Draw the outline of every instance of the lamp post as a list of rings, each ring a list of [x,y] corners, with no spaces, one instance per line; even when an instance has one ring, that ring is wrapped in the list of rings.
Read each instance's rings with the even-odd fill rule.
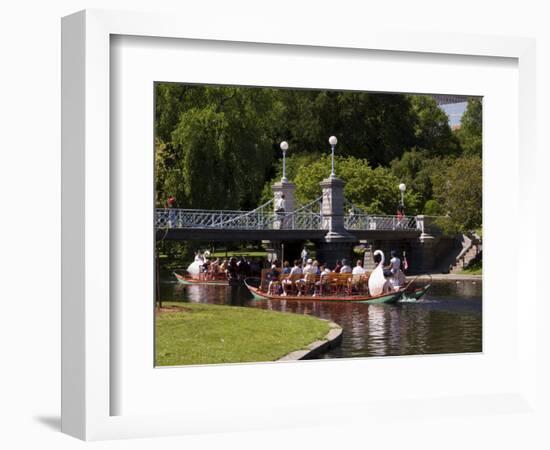
[[[331,146],[332,153],[331,160],[332,166],[330,178],[334,178],[336,177],[335,173],[334,162],[334,155],[335,147],[337,143],[338,142],[336,137],[335,136],[331,136],[329,139],[329,143]]]
[[[286,176],[286,151],[287,151],[289,147],[288,142],[285,141],[281,142],[280,147],[283,153],[283,173],[281,181],[283,182],[287,182],[288,180]]]
[[[401,205],[404,209],[404,193],[406,189],[406,185],[404,183],[400,183],[399,186],[398,186],[401,193]]]

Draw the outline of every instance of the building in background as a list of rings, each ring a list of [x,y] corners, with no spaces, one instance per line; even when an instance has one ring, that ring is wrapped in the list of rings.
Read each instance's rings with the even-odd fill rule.
[[[430,96],[435,99],[439,107],[445,111],[449,117],[449,123],[451,128],[455,129],[459,127],[461,118],[466,109],[468,97],[466,96],[455,95],[439,94],[434,94]]]

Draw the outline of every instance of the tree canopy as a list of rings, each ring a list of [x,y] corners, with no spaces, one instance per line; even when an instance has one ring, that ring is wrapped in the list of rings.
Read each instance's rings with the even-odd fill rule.
[[[254,207],[258,199],[258,185],[263,185],[266,173],[271,165],[273,156],[272,141],[269,134],[272,94],[270,90],[253,91],[235,88],[203,88],[200,96],[170,85],[170,89],[181,95],[181,103],[175,104],[163,88],[159,91],[169,98],[166,109],[157,107],[158,150],[166,162],[160,165],[157,157],[157,177],[164,185],[157,186],[158,202],[170,195],[175,195],[179,204],[189,208],[225,208]],[[181,107],[188,103],[187,108]]]
[[[453,226],[460,231],[465,232],[475,230],[481,227],[482,223],[482,159],[478,156],[465,156],[457,159],[444,170],[434,174],[433,179],[434,200],[438,203],[441,213],[448,215]]]
[[[464,154],[469,155],[476,155],[480,157],[482,156],[482,102],[480,98],[469,98],[466,109],[461,119],[460,127],[457,132],[457,135]]]
[[[344,193],[346,199],[357,207],[369,213],[375,214],[394,213],[400,200],[400,193],[397,188],[399,181],[386,167],[371,168],[367,160],[349,156],[347,157],[335,157],[336,176],[346,182]],[[316,161],[307,165],[300,166],[297,172],[295,180],[297,186],[296,197],[299,202],[303,204],[313,200],[321,195],[321,189],[319,183],[330,174],[331,166],[331,159],[328,155],[324,155]],[[409,191],[405,195],[405,202],[409,214],[415,214],[418,210],[419,203],[417,194]]]
[[[320,195],[319,182],[330,174],[330,148],[327,137],[334,135],[339,138],[336,149],[337,175],[347,181],[345,193],[349,200],[370,212],[393,214],[400,197],[396,186],[403,181],[407,186],[405,202],[408,212],[447,211],[467,228],[480,221],[460,214],[444,198],[443,193],[461,195],[472,200],[471,213],[477,207],[481,218],[481,197],[472,192],[481,192],[481,178],[465,172],[474,168],[471,157],[481,157],[481,99],[470,99],[459,130],[453,133],[446,114],[431,97],[422,95],[389,94],[343,91],[285,89],[157,83],[155,87],[155,160],[157,205],[164,206],[168,196],[175,196],[177,206],[184,208],[223,209],[252,209],[271,196],[271,184],[281,176],[281,157],[280,142],[286,139],[290,147],[287,156],[287,177],[296,182],[298,202],[306,202]],[[452,192],[446,192],[440,177],[452,179]]]
[[[449,119],[446,113],[439,107],[433,98],[426,96],[411,96],[412,107],[415,117],[415,125],[414,129],[415,137],[415,147],[426,150],[427,154],[431,156],[457,156],[460,152],[460,146],[458,140],[452,131],[449,125]]]

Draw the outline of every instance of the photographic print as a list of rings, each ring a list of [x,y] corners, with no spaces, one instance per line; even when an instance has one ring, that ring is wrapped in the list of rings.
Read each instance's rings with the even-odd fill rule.
[[[155,83],[155,204],[152,212],[155,228],[155,365],[170,366],[340,358],[482,352],[482,98],[457,95],[383,93],[370,92],[211,85],[159,82]]]

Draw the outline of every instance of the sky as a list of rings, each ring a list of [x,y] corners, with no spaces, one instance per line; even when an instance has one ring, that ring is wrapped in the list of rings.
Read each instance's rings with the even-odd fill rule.
[[[440,108],[446,112],[449,117],[449,122],[451,127],[455,125],[459,125],[461,117],[465,110],[467,105],[467,101],[462,103],[459,103],[440,105]]]

